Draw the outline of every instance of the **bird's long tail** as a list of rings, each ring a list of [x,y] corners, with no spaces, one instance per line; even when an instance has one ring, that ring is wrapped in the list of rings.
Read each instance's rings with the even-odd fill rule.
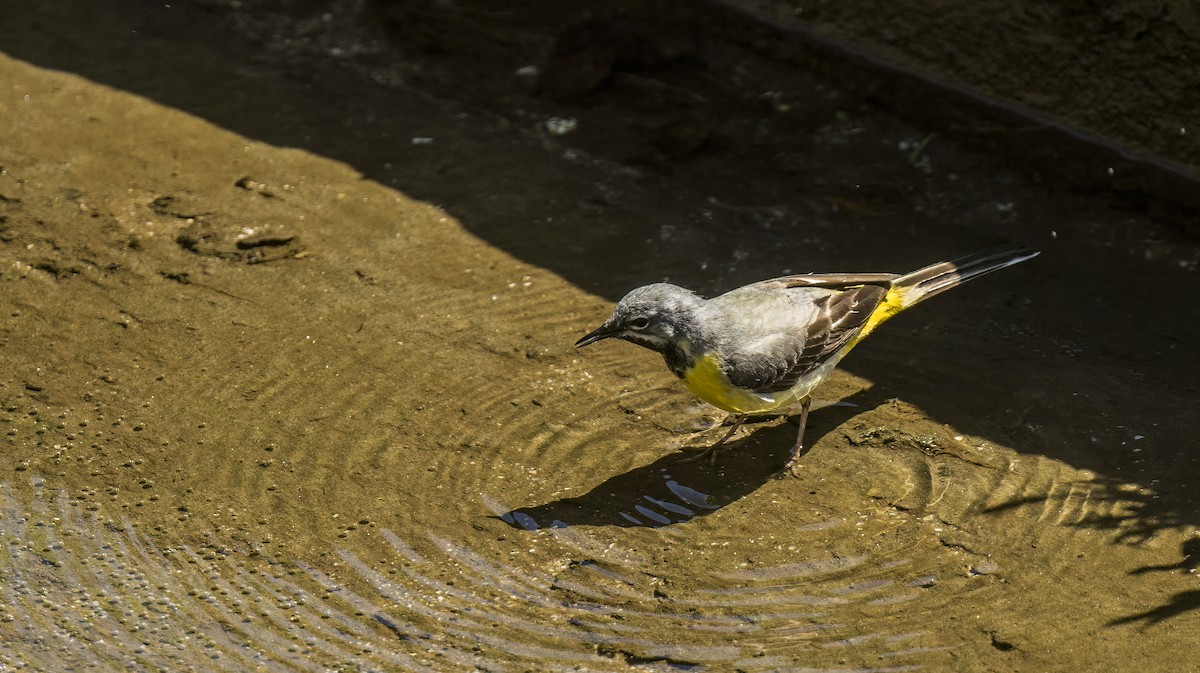
[[[934,264],[894,279],[885,297],[876,308],[859,336],[859,340],[872,331],[881,323],[897,313],[917,303],[978,277],[1030,259],[1040,253],[1025,247],[1005,246],[985,250],[951,261]]]
[[[975,278],[1016,264],[1037,256],[1038,252],[1025,247],[1005,246],[985,250],[951,261],[934,264],[902,276],[893,281],[892,286],[902,294],[900,308],[906,308]]]

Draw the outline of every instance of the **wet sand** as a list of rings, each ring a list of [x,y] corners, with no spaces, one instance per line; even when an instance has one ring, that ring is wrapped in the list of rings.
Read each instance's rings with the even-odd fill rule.
[[[1082,671],[1137,661],[1144,670],[1174,671],[1199,638],[1194,430],[1197,257],[1184,208],[1121,191],[1066,189],[1052,175],[897,116],[860,91],[732,41],[639,16],[586,22],[565,9],[521,16],[501,10],[294,2],[255,10],[204,1],[133,11],[114,1],[45,4],[0,18],[0,358],[0,424],[10,475],[2,480],[3,665],[41,670],[326,670]],[[801,478],[775,480],[796,428],[784,417],[753,424],[715,466],[679,460],[718,436],[721,415],[694,402],[654,355],[626,344],[572,348],[631,286],[667,279],[710,294],[787,271],[902,271],[1008,240],[1041,248],[1040,258],[967,285],[891,321],[857,348],[818,396]]]

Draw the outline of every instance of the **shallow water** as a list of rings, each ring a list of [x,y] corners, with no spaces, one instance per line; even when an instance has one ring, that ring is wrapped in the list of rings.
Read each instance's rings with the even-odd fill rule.
[[[549,138],[536,120],[558,105],[510,91],[536,114],[484,108],[384,77],[371,60],[338,66],[275,43],[261,54],[220,21],[257,19],[178,7],[184,16],[146,15],[139,44],[191,79],[163,81],[104,35],[124,32],[118,11],[77,28],[48,4],[35,19],[75,38],[50,51],[27,31],[0,62],[6,86],[0,237],[3,306],[0,426],[11,472],[0,481],[3,665],[41,670],[696,670],[729,671],[1085,670],[1136,658],[1150,670],[1172,670],[1196,638],[1194,451],[1187,338],[1199,316],[1150,293],[1168,284],[1187,296],[1196,286],[1194,250],[1103,198],[1057,191],[950,143],[934,146],[931,173],[912,165],[900,141],[928,134],[829,88],[830,118],[797,144],[713,148],[662,163],[623,162],[584,133]],[[796,430],[785,418],[749,424],[715,465],[683,460],[719,436],[721,415],[694,403],[653,354],[619,342],[577,351],[570,344],[605,317],[624,288],[666,276],[709,292],[789,270],[905,270],[1003,238],[1042,246],[1042,258],[968,285],[888,324],[860,346],[818,396],[800,478],[776,479]],[[804,155],[802,177],[830,165],[825,180],[780,179],[754,158]],[[611,122],[618,97],[575,108],[584,130]],[[791,87],[812,83],[784,67],[748,61]],[[730,116],[764,114],[729,101]]]

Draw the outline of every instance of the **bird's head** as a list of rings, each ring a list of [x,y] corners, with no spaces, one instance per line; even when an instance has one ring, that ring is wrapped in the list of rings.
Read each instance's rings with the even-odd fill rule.
[[[701,298],[689,290],[666,283],[657,283],[634,289],[621,299],[610,318],[599,327],[583,337],[575,344],[578,348],[608,338],[619,338],[661,352],[676,345],[687,336]]]

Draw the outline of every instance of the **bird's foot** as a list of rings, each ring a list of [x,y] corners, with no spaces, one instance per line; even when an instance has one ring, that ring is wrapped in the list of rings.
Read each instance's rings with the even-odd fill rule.
[[[782,470],[780,470],[774,477],[778,479],[788,477],[800,478],[801,474],[801,470],[802,466],[800,460],[807,452],[805,447],[801,444],[797,444],[793,448],[788,461]]]
[[[710,457],[710,465],[715,465],[717,457],[717,450],[725,444],[737,431],[746,419],[746,415],[740,415],[736,416],[732,416],[733,421],[728,432],[716,442],[696,456],[684,459],[678,462],[691,462],[699,460],[707,456]]]
[[[797,478],[801,478],[801,465],[791,460],[786,466],[774,475],[774,479],[782,479],[790,477]]]
[[[710,457],[710,465],[715,465],[719,447],[715,445],[702,449],[695,449],[689,448],[684,450],[699,452],[696,455],[681,459],[677,462],[684,463],[694,462]]]

